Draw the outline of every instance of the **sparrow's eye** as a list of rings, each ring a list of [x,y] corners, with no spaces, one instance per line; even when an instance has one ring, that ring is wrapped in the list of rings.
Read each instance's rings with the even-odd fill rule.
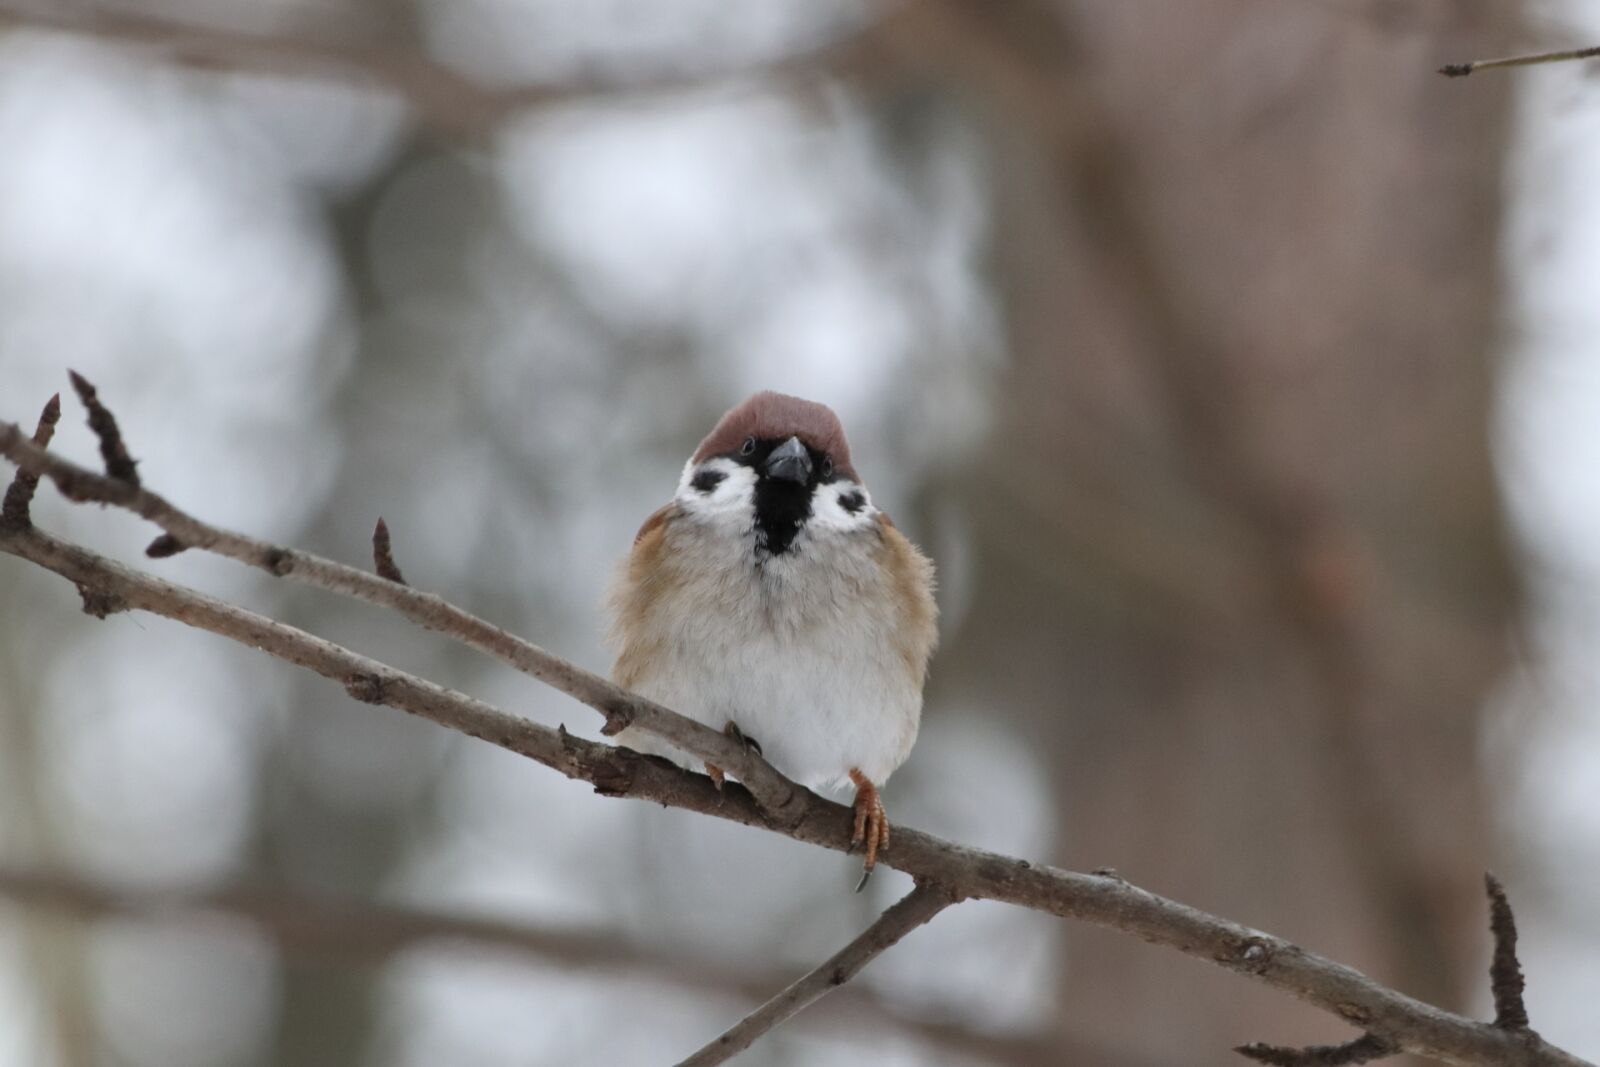
[[[756,450],[756,439],[752,436],[746,438],[741,447],[740,452],[741,456],[749,456]]]
[[[834,463],[831,457],[824,457],[821,467],[821,475],[823,479],[830,478],[834,471]]]

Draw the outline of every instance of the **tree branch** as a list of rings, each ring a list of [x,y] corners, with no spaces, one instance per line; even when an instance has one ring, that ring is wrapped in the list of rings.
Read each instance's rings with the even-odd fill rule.
[[[573,779],[588,781],[601,795],[633,797],[770,830],[810,844],[847,851],[851,827],[850,809],[803,791],[800,816],[790,827],[774,824],[744,788],[730,784],[720,793],[705,776],[688,773],[669,763],[553,730],[358,654],[306,632],[186,588],[145,575],[34,530],[0,532],[0,551],[32,561],[73,581],[97,605],[96,615],[135,607],[214,632],[336,680],[360,700],[392,706],[531,758]],[[917,878],[938,882],[963,897],[996,900],[1116,929],[1218,965],[1283,990],[1391,1040],[1401,1048],[1450,1063],[1520,1067],[1593,1067],[1527,1033],[1513,1033],[1447,1013],[1381,986],[1360,973],[1283,940],[1157,896],[1117,878],[1068,872],[946,842],[904,827],[883,862]]]
[[[358,700],[396,707],[538,761],[573,779],[588,781],[601,795],[634,797],[780,833],[795,840],[846,852],[851,830],[850,810],[797,787],[782,812],[761,805],[741,786],[716,790],[708,779],[659,760],[552,730],[275,620],[129,568],[33,529],[0,527],[0,550],[56,572],[77,584],[89,612],[101,616],[128,609],[146,610],[232,639],[335,680]],[[1284,940],[1142,890],[1117,877],[1075,873],[957,845],[908,828],[897,828],[895,846],[883,861],[923,882],[938,883],[953,897],[996,900],[1110,928],[1200,958],[1295,996],[1409,1052],[1456,1064],[1502,1067],[1594,1067],[1525,1030],[1510,1030],[1467,1019],[1405,996],[1356,971]],[[472,643],[608,714],[632,713],[638,723],[655,722],[672,743],[674,724],[689,722],[433,597],[373,575],[210,527],[177,510],[159,496],[58,460],[26,439],[16,424],[0,423],[0,451],[25,469],[50,477],[69,497],[115,503],[152,519],[181,541],[401,611],[407,618]],[[749,755],[733,740],[693,723],[712,737],[719,762],[724,741],[741,760]],[[714,749],[694,730],[682,746],[697,756]]]
[[[383,576],[212,526],[187,514],[157,494],[121,479],[99,474],[57,456],[29,440],[15,423],[0,422],[0,452],[31,474],[50,478],[68,499],[118,505],[153,522],[166,532],[146,552],[160,558],[185,547],[205,550],[298,581],[396,611],[411,622],[443,634],[511,666],[599,711],[607,719],[603,732],[612,736],[630,724],[720,768],[745,784],[780,820],[793,809],[800,791],[753,750],[725,734],[663,708],[439,598]]]
[[[1484,879],[1490,906],[1490,926],[1494,947],[1489,972],[1491,989],[1496,1011],[1493,1027],[1513,1032],[1531,1033],[1524,998],[1524,979],[1516,953],[1517,936],[1513,912],[1503,886],[1493,874],[1486,872]],[[1385,1058],[1402,1050],[1388,1039],[1370,1032],[1357,1039],[1340,1045],[1288,1048],[1257,1043],[1239,1047],[1234,1050],[1250,1059],[1277,1067],[1343,1067]]]
[[[1600,57],[1600,46],[1523,55],[1445,65],[1437,69],[1438,73],[1448,77],[1464,77],[1478,70],[1495,69],[1538,65]]]
[[[678,1067],[715,1067],[734,1057],[768,1032],[845,983],[872,960],[959,899],[931,883],[919,882],[907,896],[898,901],[847,946],[792,984],[701,1049],[679,1063]]]

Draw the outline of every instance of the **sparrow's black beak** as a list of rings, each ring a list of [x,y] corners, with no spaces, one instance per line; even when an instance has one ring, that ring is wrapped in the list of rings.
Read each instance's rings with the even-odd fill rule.
[[[796,436],[789,439],[770,453],[766,463],[767,478],[790,481],[803,485],[808,482],[812,469],[812,462],[805,446]]]

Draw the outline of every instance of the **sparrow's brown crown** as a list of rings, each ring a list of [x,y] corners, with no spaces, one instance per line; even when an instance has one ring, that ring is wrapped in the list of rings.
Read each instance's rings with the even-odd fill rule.
[[[794,435],[810,448],[831,456],[836,473],[857,482],[861,481],[852,465],[848,444],[840,420],[830,408],[823,404],[771,391],[761,391],[725,414],[701,443],[694,454],[692,462],[699,463],[713,456],[737,452],[747,438],[782,441]]]

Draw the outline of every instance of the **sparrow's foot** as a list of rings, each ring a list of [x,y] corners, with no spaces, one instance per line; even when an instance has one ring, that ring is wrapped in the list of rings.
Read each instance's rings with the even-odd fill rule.
[[[879,850],[887,850],[890,840],[890,830],[885,809],[876,786],[857,769],[850,769],[849,775],[857,790],[854,802],[854,824],[851,847],[863,846],[865,851],[862,886],[874,868]]]
[[[744,735],[735,722],[729,720],[724,728],[724,735],[742,744],[746,749],[754,751],[757,755],[761,755],[761,748],[755,740]],[[705,762],[704,767],[708,776],[712,779],[715,786],[720,793],[723,789],[726,778],[725,773],[721,767],[709,762]]]
[[[725,726],[723,733],[732,739],[741,743],[747,749],[754,752],[759,756],[763,755],[762,747],[755,739],[744,734],[734,721],[730,720]]]

